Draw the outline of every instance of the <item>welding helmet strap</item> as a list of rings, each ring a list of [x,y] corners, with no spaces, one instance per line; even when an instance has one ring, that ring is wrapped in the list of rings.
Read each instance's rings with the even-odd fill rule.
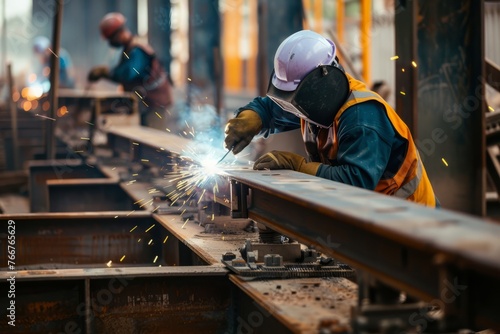
[[[287,111],[296,114],[297,116],[322,127],[330,127],[338,111],[348,98],[350,91],[349,83],[347,77],[343,71],[336,66],[328,65],[321,65],[309,73],[300,83],[294,91],[285,91],[277,89],[270,80],[267,94],[270,98]]]

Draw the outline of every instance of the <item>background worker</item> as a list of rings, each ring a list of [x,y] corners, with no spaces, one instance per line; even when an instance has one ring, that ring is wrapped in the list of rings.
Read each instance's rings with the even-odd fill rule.
[[[33,41],[33,51],[39,62],[39,68],[35,71],[37,76],[37,83],[41,84],[44,89],[44,93],[48,91],[50,87],[50,83],[49,79],[50,75],[50,60],[52,56],[51,45],[50,40],[44,36],[36,36]],[[60,48],[58,53],[59,65],[59,88],[74,88],[75,84],[72,61],[70,55],[64,48]]]
[[[102,78],[106,78],[122,85],[125,91],[136,92],[142,99],[144,103],[140,103],[141,109],[141,124],[165,130],[165,110],[173,104],[172,85],[169,76],[158,60],[152,47],[140,40],[138,36],[133,35],[126,26],[126,18],[120,13],[112,12],[104,16],[100,23],[100,30],[103,37],[108,40],[110,46],[116,48],[124,48],[120,61],[116,67],[110,69],[106,66],[97,66],[91,69],[88,75],[88,81],[94,82]]]
[[[225,146],[236,154],[247,146],[255,135],[264,135],[301,128],[302,136],[309,159],[290,152],[272,151],[258,158],[254,164],[254,169],[289,169],[402,198],[432,207],[438,204],[431,185],[409,130],[389,104],[378,95],[367,89],[365,84],[355,79],[345,72],[336,59],[336,48],[333,42],[314,32],[303,30],[291,35],[280,44],[274,57],[274,68],[266,97],[258,97],[237,111],[237,116],[226,123]]]

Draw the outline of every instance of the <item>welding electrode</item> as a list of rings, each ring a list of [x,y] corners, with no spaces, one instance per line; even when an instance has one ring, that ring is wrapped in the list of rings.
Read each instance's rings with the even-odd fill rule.
[[[234,146],[232,146],[217,163],[218,164],[223,161],[228,154],[233,150]]]

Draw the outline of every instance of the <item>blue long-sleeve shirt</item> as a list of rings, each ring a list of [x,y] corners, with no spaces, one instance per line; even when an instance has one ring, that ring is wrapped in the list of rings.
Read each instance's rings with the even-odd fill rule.
[[[350,107],[340,117],[337,131],[338,149],[336,160],[332,161],[330,165],[321,164],[317,172],[317,176],[367,189],[374,190],[380,179],[388,178],[395,174],[403,161],[398,157],[404,157],[408,143],[396,133],[382,105],[374,101],[368,101]],[[262,129],[260,134],[266,137],[271,134],[300,128],[300,119],[294,115],[283,110],[267,97],[258,97],[238,110],[251,109],[258,113],[262,120]]]
[[[111,70],[110,75],[110,79],[116,82],[123,83],[132,83],[136,82],[141,83],[149,74],[152,58],[143,50],[139,47],[133,47],[127,54],[127,58],[124,54],[120,63],[116,67]]]

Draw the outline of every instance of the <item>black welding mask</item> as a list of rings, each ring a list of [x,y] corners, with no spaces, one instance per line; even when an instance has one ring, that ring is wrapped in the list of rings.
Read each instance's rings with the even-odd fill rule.
[[[333,65],[321,65],[316,68],[306,75],[301,81],[295,90],[291,91],[286,91],[278,89],[272,84],[273,72],[268,87],[267,96],[280,106],[284,110],[321,127],[327,128],[331,126],[338,111],[348,98],[350,91],[348,79],[346,75],[342,69]]]

